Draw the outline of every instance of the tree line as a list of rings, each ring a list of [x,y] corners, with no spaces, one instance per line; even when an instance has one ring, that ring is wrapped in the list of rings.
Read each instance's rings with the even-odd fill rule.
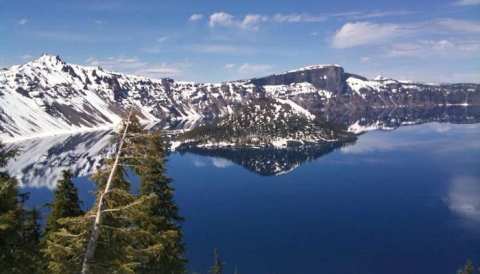
[[[0,212],[0,273],[14,274],[19,273],[152,273],[168,274],[186,273],[186,259],[181,226],[182,218],[174,201],[174,190],[171,179],[166,176],[166,165],[167,145],[159,132],[148,132],[141,125],[135,113],[128,123],[129,129],[124,138],[124,147],[119,153],[119,163],[112,173],[113,159],[109,159],[92,177],[96,185],[96,200],[91,209],[84,211],[73,181],[73,174],[67,170],[63,172],[55,190],[53,201],[48,205],[50,212],[45,222],[45,229],[41,230],[39,210],[35,209],[27,209],[24,205],[29,196],[20,192],[17,181],[4,170],[8,161],[16,155],[16,151],[6,151],[4,145],[0,143]],[[92,235],[94,220],[99,207],[99,199],[103,193],[104,205],[100,210],[102,214],[102,220],[92,257],[86,256],[87,246]],[[138,194],[132,194],[130,190],[131,184],[127,175],[128,170],[134,171],[140,180],[140,189]],[[214,265],[209,272],[216,274],[222,273],[222,263],[216,254]],[[104,194],[105,184],[111,178],[111,188]],[[112,140],[118,144],[119,135]],[[123,127],[128,125],[125,121]]]

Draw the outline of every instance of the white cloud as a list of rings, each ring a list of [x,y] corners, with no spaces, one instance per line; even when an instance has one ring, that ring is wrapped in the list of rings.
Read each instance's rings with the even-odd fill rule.
[[[237,70],[240,75],[245,76],[259,76],[259,74],[264,74],[271,73],[273,68],[273,66],[272,65],[264,64],[255,64],[245,63],[241,65],[240,65]]]
[[[98,25],[102,25],[106,23],[102,20],[97,19],[93,21],[94,23]]]
[[[232,27],[247,30],[258,30],[262,23],[303,23],[322,22],[328,19],[328,16],[320,15],[312,15],[304,13],[296,13],[284,14],[278,13],[272,16],[268,15],[256,14],[247,14],[242,17],[238,17],[226,12],[217,12],[210,15],[209,20],[209,26],[213,28],[216,27]]]
[[[249,63],[237,64],[229,63],[224,65],[224,69],[229,70],[227,71],[235,73],[243,77],[251,77],[255,76],[257,77],[261,75],[262,74],[268,74],[272,73],[273,67],[272,65],[266,64],[253,64]]]
[[[398,38],[415,35],[424,37],[432,34],[455,35],[470,33],[480,33],[480,21],[472,21],[447,18],[426,22],[404,23],[400,24],[390,23],[386,23],[380,24],[367,21],[355,22],[349,22],[345,24],[339,29],[335,33],[332,39],[332,46],[335,48],[348,48],[360,46],[380,44],[387,44]],[[398,47],[411,47],[404,43]],[[440,44],[437,46],[449,46]],[[416,47],[419,45],[413,45]]]
[[[362,12],[357,11],[353,12],[348,12],[329,14],[290,13],[277,13],[272,15],[258,14],[247,14],[244,16],[238,16],[222,11],[213,13],[209,17],[209,27],[234,27],[242,29],[254,30],[258,30],[261,24],[266,22],[273,23],[312,23],[323,22],[329,19],[338,18],[356,20],[373,18],[388,17],[412,14],[414,12],[403,10],[396,11],[384,11]]]
[[[268,21],[268,17],[260,15],[254,14],[247,14],[244,18],[240,23],[240,28],[245,29],[257,30],[259,29],[259,25],[260,23]]]
[[[404,57],[409,56],[418,58],[419,57],[444,56],[448,56],[457,58],[462,56],[466,57],[480,54],[480,40],[463,40],[455,39],[453,40],[443,39],[441,40],[423,40],[406,43],[394,43],[390,48],[388,55],[392,57]]]
[[[237,25],[234,16],[228,13],[224,12],[218,12],[211,14],[209,18],[209,26],[212,27],[220,26],[225,27],[229,27]]]
[[[335,34],[333,38],[332,45],[335,48],[348,48],[372,44],[377,44],[385,41],[400,35],[405,32],[399,25],[393,24],[378,24],[367,22],[355,22],[353,23],[347,23],[340,28]]]
[[[156,40],[156,42],[161,43],[162,43],[168,40],[168,37],[166,36],[160,36],[162,37],[158,37]]]
[[[448,19],[443,19],[438,21],[437,23],[439,27],[444,28],[447,30],[458,32],[462,32],[479,33],[480,31],[480,23],[479,21],[475,21],[463,20],[447,18]]]
[[[362,20],[375,18],[390,17],[395,17],[409,15],[414,14],[415,12],[407,10],[377,10],[373,11],[352,11],[335,13],[324,15],[330,19],[331,18],[337,18],[349,20]]]
[[[291,13],[293,14],[275,14],[272,18],[273,21],[279,23],[283,23],[285,22],[290,23],[311,22],[322,22],[328,19],[328,17],[326,16],[317,15],[301,14]]]
[[[197,52],[206,53],[214,53],[235,54],[250,54],[255,52],[255,49],[253,48],[248,47],[244,46],[227,44],[202,44],[198,45],[194,45],[188,48],[190,49]]]
[[[367,56],[363,57],[360,58],[360,62],[366,64],[364,63],[368,63],[372,60],[371,59],[370,57],[365,57]]]
[[[268,21],[268,17],[266,16],[255,14],[248,14],[243,17],[243,19],[237,19],[234,15],[224,12],[217,12],[210,15],[209,20],[209,26],[213,28],[216,27],[233,27],[241,29],[250,30],[258,30],[260,23]]]
[[[18,23],[20,25],[26,25],[29,21],[29,19],[27,18],[23,18],[19,20]]]
[[[348,13],[344,15],[344,17],[355,20],[361,20],[375,18],[388,17],[399,16],[410,15],[414,13],[414,12],[406,10],[399,10],[397,11],[383,11],[363,12],[353,12],[349,14]]]
[[[86,64],[93,66],[99,66],[111,70],[119,72],[137,75],[154,78],[173,77],[181,75],[183,72],[183,70],[191,66],[188,62],[178,63],[150,63],[142,61],[136,57],[128,57],[120,56],[118,57],[110,57],[103,59],[99,59],[91,57],[86,60]]]
[[[480,5],[480,0],[459,0],[454,2],[454,5],[463,6],[469,6],[476,5]]]
[[[193,14],[189,17],[189,21],[193,22],[201,20],[205,17],[204,16],[203,14]]]

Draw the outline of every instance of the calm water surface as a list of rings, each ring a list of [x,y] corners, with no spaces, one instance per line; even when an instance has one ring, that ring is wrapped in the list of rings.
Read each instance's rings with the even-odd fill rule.
[[[373,131],[360,136],[355,144],[338,149],[315,160],[304,163],[284,176],[261,176],[223,158],[201,156],[193,154],[172,154],[169,159],[168,170],[176,189],[176,200],[185,219],[183,226],[190,270],[206,273],[211,264],[213,248],[217,248],[226,264],[226,273],[232,273],[236,266],[240,273],[369,273],[373,274],[438,273],[453,273],[469,258],[480,264],[480,124],[462,125],[432,123],[423,125],[403,127],[393,131]],[[51,200],[51,192],[46,188],[24,188],[31,193],[30,205],[40,205]],[[89,207],[94,199],[90,193],[94,185],[84,177],[76,180],[85,207]]]

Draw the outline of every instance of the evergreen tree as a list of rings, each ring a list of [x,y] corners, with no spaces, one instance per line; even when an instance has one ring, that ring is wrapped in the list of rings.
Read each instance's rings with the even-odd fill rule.
[[[173,200],[173,190],[170,179],[165,176],[165,144],[158,134],[146,134],[135,115],[131,117],[125,147],[121,152],[121,163],[114,171],[109,192],[104,194],[105,187],[112,168],[113,160],[109,160],[103,169],[99,170],[92,178],[97,184],[96,204],[86,214],[76,217],[58,218],[56,231],[52,232],[48,238],[45,250],[45,254],[49,261],[48,267],[49,273],[77,273],[81,270],[87,244],[91,235],[94,218],[97,212],[100,197],[103,195],[102,220],[92,259],[88,264],[89,273],[163,273],[168,274],[185,273],[185,261],[183,254],[182,236],[179,223],[181,219],[178,214],[178,209]],[[137,173],[141,181],[140,195],[136,196],[130,193],[130,184],[127,179],[125,166],[131,166]]]
[[[47,235],[51,231],[56,231],[59,229],[59,225],[57,221],[62,218],[79,216],[83,214],[83,212],[80,207],[80,202],[78,197],[78,193],[77,189],[73,183],[72,178],[73,176],[71,172],[67,171],[63,171],[62,178],[58,181],[56,190],[55,190],[53,202],[50,206],[51,210],[50,214],[48,218],[46,227],[45,231]]]
[[[224,265],[218,253],[217,249],[214,249],[214,258],[212,267],[210,269],[209,273],[212,274],[222,274]]]
[[[95,261],[92,268],[93,272],[97,273],[114,270],[124,273],[134,273],[138,252],[137,248],[138,242],[141,242],[145,233],[136,227],[133,219],[144,214],[140,211],[139,206],[143,201],[136,200],[136,197],[129,192],[130,185],[126,179],[126,171],[122,166],[118,166],[114,174],[112,184],[112,188],[109,193],[105,196],[105,208],[103,212],[103,220],[101,226],[101,231],[95,253]],[[98,173],[94,178],[97,184],[97,198],[107,182],[111,167]],[[92,208],[96,209],[97,205]]]
[[[101,226],[101,230],[95,251],[94,260],[89,263],[91,273],[135,273],[137,253],[136,244],[141,241],[145,233],[134,226],[134,216],[143,215],[138,206],[142,201],[137,200],[129,191],[129,183],[125,179],[125,170],[119,166],[113,176],[111,191],[105,195],[105,206],[103,210],[103,220]],[[104,188],[111,170],[111,162],[106,167],[98,171],[92,178],[97,184],[97,202],[85,215],[58,219],[59,229],[51,233],[47,241],[47,246],[45,253],[49,261],[48,269],[50,273],[79,273],[82,265],[88,240],[91,233],[94,215],[96,211],[98,200]]]
[[[152,262],[169,262],[164,258],[165,250],[170,247],[165,243],[175,234],[169,231],[162,233],[153,229],[147,225],[150,218],[146,205],[159,204],[151,202],[157,198],[154,193],[137,196],[130,193],[130,184],[127,179],[126,171],[123,165],[117,166],[113,174],[110,191],[104,192],[114,161],[110,159],[105,166],[91,178],[97,183],[96,203],[86,214],[78,217],[60,218],[57,222],[60,228],[49,236],[45,253],[49,260],[48,269],[50,273],[77,273],[81,270],[88,242],[92,233],[93,221],[96,215],[100,198],[103,194],[102,219],[92,258],[87,263],[89,273],[165,273],[160,271],[153,271],[148,265]],[[168,269],[162,265],[156,265],[157,269]],[[163,261],[155,260],[162,257]],[[171,271],[167,273],[180,273]]]
[[[0,174],[0,273],[34,273],[39,266],[41,262],[38,251],[39,247],[39,236],[38,213],[36,210],[25,210],[24,204],[29,195],[19,193],[17,180],[13,178],[5,171],[1,171]],[[4,147],[0,142],[0,168],[4,168],[10,158],[16,155],[14,151],[6,152]]]
[[[467,261],[463,269],[459,269],[457,272],[457,274],[473,274],[478,273],[475,270],[475,268],[471,260],[467,260]],[[480,273],[480,268],[479,271]]]
[[[171,179],[166,176],[166,144],[163,139],[160,132],[148,132],[139,125],[138,120],[134,118],[131,125],[132,130],[125,153],[126,163],[131,165],[140,179],[140,197],[151,197],[148,202],[141,205],[142,211],[146,213],[146,219],[137,218],[138,225],[150,233],[152,236],[149,240],[148,245],[152,247],[160,247],[159,253],[152,257],[147,258],[146,263],[139,268],[139,273],[184,273],[186,261],[184,257],[184,249],[180,223],[182,219],[179,214],[178,209],[173,198],[174,190],[171,184]]]

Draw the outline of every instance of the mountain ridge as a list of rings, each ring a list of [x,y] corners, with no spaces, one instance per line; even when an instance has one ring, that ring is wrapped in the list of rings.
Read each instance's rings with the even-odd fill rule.
[[[0,70],[0,137],[3,141],[12,142],[22,138],[87,131],[102,128],[112,127],[119,122],[129,107],[136,108],[142,121],[146,123],[208,120],[229,115],[240,106],[255,104],[261,99],[266,98],[291,105],[295,111],[307,116],[321,116],[328,110],[337,110],[362,108],[455,105],[480,105],[480,84],[470,84],[464,83],[435,85],[418,83],[408,83],[390,79],[371,80],[359,75],[348,73],[339,65],[316,65],[251,79],[218,83],[201,83],[178,81],[168,78],[156,79],[107,71],[98,67],[84,66],[66,63],[60,56],[44,54],[39,58],[25,64],[12,66],[5,70]]]

